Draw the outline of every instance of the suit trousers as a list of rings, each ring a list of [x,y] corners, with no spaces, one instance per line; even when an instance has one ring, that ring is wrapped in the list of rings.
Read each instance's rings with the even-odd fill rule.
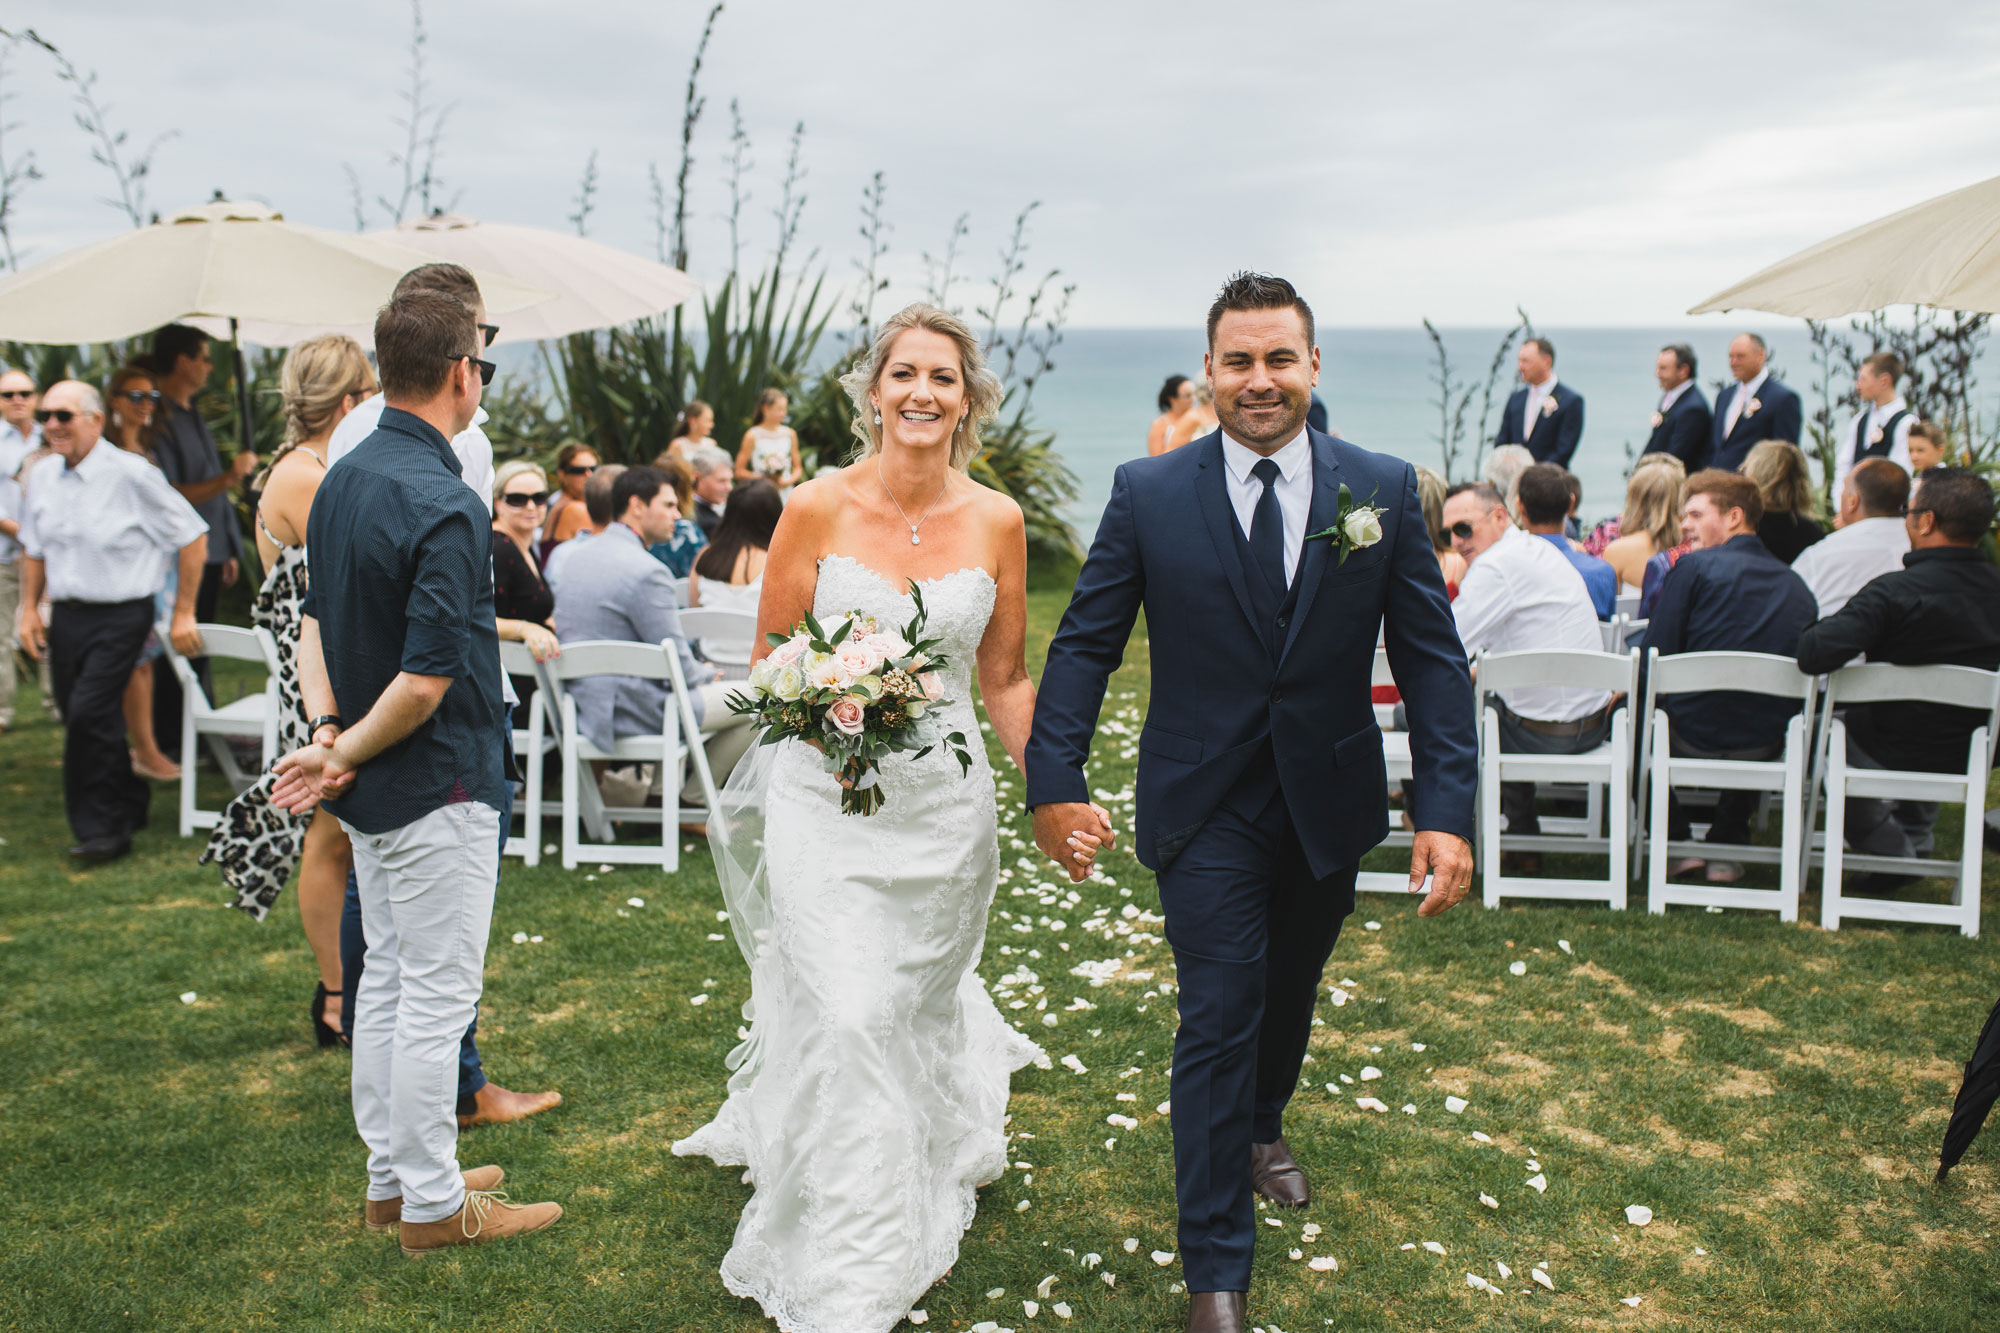
[[[120,603],[55,602],[47,635],[55,699],[65,721],[63,772],[65,807],[71,827],[79,841],[128,837],[146,822],[151,786],[132,771],[121,698],[152,624],[153,603],[151,597]]]
[[[1178,966],[1179,1014],[1171,1087],[1181,1257],[1189,1292],[1247,1291],[1255,1243],[1254,1194],[1250,1180],[1251,1146],[1281,1137],[1283,1111],[1298,1082],[1323,969],[1354,902],[1356,866],[1318,879],[1308,867],[1267,744],[1220,806],[1158,877],[1167,935]]]
[[[464,1188],[455,1151],[459,1044],[479,999],[498,870],[500,813],[484,803],[458,802],[441,807],[400,828],[369,835],[343,822],[351,841],[370,956],[358,989],[352,1053],[352,1102],[357,1128],[368,1149],[368,1199],[402,1198],[404,1220],[429,1223],[452,1216],[464,1204]]]

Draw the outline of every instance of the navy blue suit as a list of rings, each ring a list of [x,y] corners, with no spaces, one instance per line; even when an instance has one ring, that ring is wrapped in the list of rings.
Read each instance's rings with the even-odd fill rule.
[[[1382,540],[1336,565],[1329,542],[1307,540],[1289,589],[1265,589],[1231,504],[1219,431],[1173,453],[1123,464],[1068,610],[1050,648],[1025,761],[1028,805],[1089,800],[1084,768],[1109,675],[1119,666],[1140,609],[1153,645],[1151,707],[1140,741],[1136,854],[1158,877],[1168,936],[1179,968],[1180,1012],[1172,1085],[1181,1250],[1189,1291],[1247,1291],[1255,1235],[1249,1148],[1280,1136],[1282,1110],[1298,1080],[1320,975],[1353,900],[1355,865],[1388,832],[1385,769],[1369,680],[1379,630],[1409,709],[1415,780],[1410,812],[1418,828],[1473,837],[1476,749],[1470,677],[1408,464],[1309,429],[1314,471],[1307,534],[1333,526],[1343,482],[1357,503],[1382,506]]]
[[[1800,396],[1774,376],[1768,376],[1759,388],[1755,398],[1758,408],[1740,415],[1734,430],[1724,437],[1730,406],[1743,387],[1740,382],[1733,382],[1720,392],[1714,406],[1711,433],[1711,453],[1706,465],[1717,469],[1738,470],[1754,445],[1765,440],[1779,440],[1800,443],[1803,417]]]
[[[1494,445],[1521,444],[1528,448],[1538,463],[1550,463],[1567,468],[1579,443],[1584,424],[1584,397],[1559,381],[1549,395],[1558,404],[1553,411],[1538,411],[1527,435],[1521,434],[1522,416],[1530,391],[1524,386],[1516,390],[1509,398]]]
[[[1713,448],[1714,419],[1708,404],[1698,387],[1691,384],[1662,416],[1661,424],[1653,428],[1643,453],[1668,453],[1680,459],[1690,474],[1705,467]]]

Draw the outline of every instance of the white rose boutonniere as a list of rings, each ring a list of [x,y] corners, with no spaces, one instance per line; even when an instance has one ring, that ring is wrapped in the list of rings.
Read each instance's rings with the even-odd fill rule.
[[[1546,417],[1554,415],[1559,408],[1559,404],[1553,392],[1543,397],[1540,406],[1540,414]]]
[[[1652,415],[1650,423],[1652,428],[1656,430],[1662,426],[1664,422],[1664,415],[1660,412],[1656,411]]]
[[[1869,445],[1876,445],[1881,443],[1884,437],[1884,433],[1881,427],[1877,426],[1871,429],[1868,435],[1868,441]]]
[[[1755,415],[1761,408],[1761,401],[1755,398],[1751,398],[1743,409],[1742,416],[1747,418]]]
[[[1380,519],[1385,510],[1372,504],[1356,504],[1347,485],[1342,484],[1339,489],[1334,526],[1307,535],[1306,540],[1328,540],[1337,552],[1337,568],[1352,552],[1373,546],[1382,539],[1383,531]]]

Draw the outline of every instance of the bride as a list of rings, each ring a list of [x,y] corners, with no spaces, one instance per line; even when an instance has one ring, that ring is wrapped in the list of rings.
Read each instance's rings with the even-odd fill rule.
[[[808,610],[822,618],[854,610],[900,626],[913,612],[909,582],[920,583],[930,627],[949,662],[947,723],[974,740],[970,775],[942,748],[920,758],[892,755],[881,762],[882,807],[872,816],[842,815],[838,782],[803,741],[758,748],[732,779],[723,806],[740,812],[716,855],[735,930],[752,972],[751,1037],[732,1057],[727,1099],[714,1119],[673,1149],[744,1167],[752,1189],[720,1273],[731,1292],[756,1299],[784,1333],[887,1333],[953,1264],[980,1187],[1005,1171],[1004,1115],[1010,1073],[1040,1056],[1038,1047],[1006,1024],[975,974],[998,873],[994,785],[969,696],[973,663],[993,733],[1018,768],[1031,727],[1036,693],[1025,668],[1025,535],[1020,507],[964,473],[1003,394],[968,327],[947,312],[914,304],[886,322],[864,363],[842,380],[857,410],[858,462],[798,487],[771,541],[759,613],[759,658],[767,631],[787,632]],[[1111,826],[1100,810],[1101,827],[1071,836],[1072,878],[1083,878]]]

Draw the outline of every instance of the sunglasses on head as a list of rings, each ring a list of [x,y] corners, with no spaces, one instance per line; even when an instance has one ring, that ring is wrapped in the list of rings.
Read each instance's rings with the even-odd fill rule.
[[[68,409],[42,409],[34,412],[34,419],[39,423],[46,423],[52,420],[60,424],[69,424],[79,416],[84,414]]]
[[[128,390],[119,391],[116,396],[134,404],[152,403],[157,404],[163,397],[159,391]]]
[[[499,331],[498,325],[481,323],[476,326],[483,336],[483,346],[488,347],[492,346]]]
[[[561,471],[566,476],[588,476],[596,470],[597,465],[584,465],[572,464],[562,466]]]
[[[471,354],[457,354],[450,359],[455,360],[463,360],[469,362],[477,369],[482,386],[490,385],[497,368],[495,363],[485,360]]]
[[[539,491],[534,493],[514,492],[504,493],[501,497],[502,503],[515,508],[538,507],[545,506],[549,499],[549,491]]]
[[[1473,535],[1474,529],[1472,523],[1461,521],[1450,525],[1448,531],[1453,537],[1461,540],[1470,539]]]
[[[17,389],[0,391],[0,399],[31,399],[37,396],[37,391],[32,389],[26,390]]]

